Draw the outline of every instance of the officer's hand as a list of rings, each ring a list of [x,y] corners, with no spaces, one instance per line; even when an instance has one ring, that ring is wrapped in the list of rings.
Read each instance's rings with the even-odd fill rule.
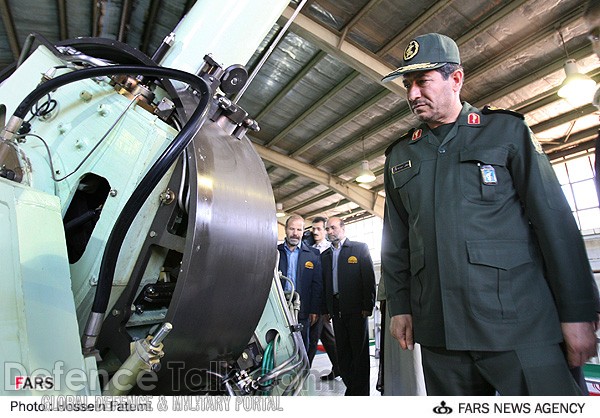
[[[412,319],[412,315],[408,314],[402,314],[400,315],[396,315],[391,318],[390,329],[392,336],[398,340],[402,349],[407,350],[405,349],[413,350],[414,348],[413,334]]]
[[[593,322],[579,322],[575,323],[561,323],[561,327],[565,343],[567,354],[567,359],[570,367],[579,367],[584,365],[589,358],[597,356],[597,347],[595,331],[597,327],[597,323]]]
[[[318,320],[319,316],[318,314],[314,314],[314,313],[309,315],[310,323],[311,327]]]

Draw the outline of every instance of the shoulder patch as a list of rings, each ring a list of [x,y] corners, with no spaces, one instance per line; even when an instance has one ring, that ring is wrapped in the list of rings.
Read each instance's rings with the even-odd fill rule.
[[[395,141],[385,150],[384,154],[387,158],[387,156],[391,151],[395,145],[404,140],[410,137],[412,137],[412,135],[415,130],[415,127],[407,132]]]
[[[487,114],[502,113],[511,115],[519,118],[524,120],[524,115],[520,113],[510,110],[502,108],[492,107],[494,106],[485,105],[481,111],[482,114]]]

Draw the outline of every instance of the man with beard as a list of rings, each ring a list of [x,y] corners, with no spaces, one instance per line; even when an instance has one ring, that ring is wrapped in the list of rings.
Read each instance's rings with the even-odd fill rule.
[[[282,280],[282,286],[284,290],[289,292],[293,290],[300,295],[300,310],[298,316],[298,323],[302,325],[301,335],[306,349],[308,349],[310,326],[317,321],[322,308],[322,273],[320,255],[318,251],[307,246],[302,240],[304,229],[304,219],[298,215],[292,215],[285,222],[285,242],[277,246],[279,253],[279,271],[293,283],[290,283],[286,280]]]

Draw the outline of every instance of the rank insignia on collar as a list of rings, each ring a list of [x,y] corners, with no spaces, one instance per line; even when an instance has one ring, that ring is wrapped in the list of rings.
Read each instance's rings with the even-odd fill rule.
[[[422,134],[422,129],[418,129],[413,132],[411,140],[414,141],[415,141],[420,138],[421,138]]]
[[[478,113],[469,113],[467,119],[467,123],[470,125],[478,125],[481,123],[480,116]]]
[[[407,169],[411,167],[412,165],[411,160],[407,160],[409,161],[404,162],[393,167],[391,169],[392,174],[394,174]]]

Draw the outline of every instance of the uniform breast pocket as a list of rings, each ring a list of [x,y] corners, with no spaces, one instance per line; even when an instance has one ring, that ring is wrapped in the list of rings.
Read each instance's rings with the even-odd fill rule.
[[[488,204],[496,202],[504,198],[513,188],[511,176],[507,168],[508,156],[508,150],[504,148],[498,147],[499,148],[464,150],[460,152],[460,177],[461,187],[464,197],[470,201],[481,204]]]
[[[420,193],[421,189],[419,182],[421,165],[420,161],[410,161],[399,164],[391,168],[392,173],[391,174],[394,187],[398,192],[403,203],[407,209],[410,209],[410,195],[413,199],[417,199],[416,194]]]

